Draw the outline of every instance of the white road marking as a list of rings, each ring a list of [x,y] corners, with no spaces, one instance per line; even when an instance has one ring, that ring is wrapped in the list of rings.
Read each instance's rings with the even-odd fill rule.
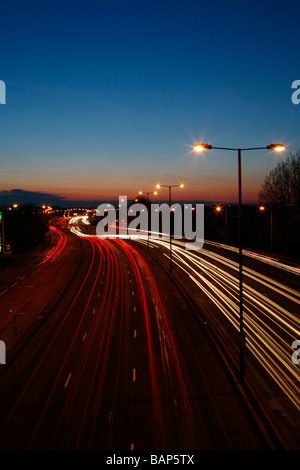
[[[69,373],[68,377],[64,386],[65,389],[68,385],[70,378],[72,374],[70,373]]]

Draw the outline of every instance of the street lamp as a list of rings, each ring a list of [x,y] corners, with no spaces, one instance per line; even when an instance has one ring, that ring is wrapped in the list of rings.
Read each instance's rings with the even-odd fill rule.
[[[146,192],[140,191],[139,190],[139,195],[142,196],[144,194],[148,195],[147,196],[147,200],[149,200],[149,194],[157,195],[157,191]]]
[[[215,147],[209,144],[198,143],[193,146],[195,151],[200,152],[204,150],[208,150],[212,149],[238,151],[238,218],[239,222],[238,224],[239,228],[238,233],[239,231],[239,294],[240,322],[240,382],[243,386],[244,382],[244,359],[245,337],[243,325],[243,288],[242,253],[242,193],[241,170],[241,155],[242,151],[259,150],[267,149],[271,150],[275,150],[279,152],[285,150],[285,146],[281,144],[271,144],[267,146],[263,147],[247,148],[231,148]]]
[[[168,185],[163,185],[157,184],[156,187],[156,189],[164,188],[164,187],[169,189],[169,208],[171,208],[171,199],[172,201],[171,193],[171,189],[174,187],[184,188],[184,184]],[[171,229],[171,211],[170,214],[170,242],[169,240],[170,248],[170,272],[172,272],[172,248]]]

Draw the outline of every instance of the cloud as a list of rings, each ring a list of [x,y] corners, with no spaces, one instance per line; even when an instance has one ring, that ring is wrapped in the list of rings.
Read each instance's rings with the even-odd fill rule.
[[[21,189],[14,189],[7,191],[0,191],[0,205],[7,206],[13,204],[32,204],[40,206],[44,204],[49,205],[66,205],[65,198],[60,196],[46,193],[26,191]]]
[[[47,193],[39,192],[28,191],[20,189],[14,189],[6,191],[0,191],[0,206],[10,206],[13,204],[31,204],[37,206],[47,205],[60,207],[65,208],[75,207],[92,208],[92,207],[97,208],[101,201],[73,200],[68,199],[62,196]],[[104,201],[107,202],[114,202],[112,201]]]

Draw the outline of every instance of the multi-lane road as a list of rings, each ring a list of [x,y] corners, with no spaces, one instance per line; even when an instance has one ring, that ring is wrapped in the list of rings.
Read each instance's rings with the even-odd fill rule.
[[[100,240],[96,237],[85,236],[80,239],[83,257],[79,268],[45,319],[11,364],[1,367],[0,388],[0,449],[161,449],[254,449],[281,448],[281,443],[253,413],[253,409],[235,381],[207,333],[206,322],[196,317],[195,311],[170,277],[166,268],[153,259],[141,242],[118,240]],[[234,303],[235,292],[234,263],[228,257],[227,264],[210,251],[201,255],[184,252],[180,246],[174,246],[174,262],[180,270],[182,283],[188,276],[197,291],[191,292],[212,315],[207,321],[213,322],[212,302],[223,315],[219,327],[234,344],[235,338],[225,324],[231,324],[234,332],[237,313]],[[271,335],[272,328],[267,312],[257,318],[260,304],[266,305],[266,311],[272,311],[274,304],[252,294],[255,287],[249,286],[247,309],[253,311],[248,322],[254,351],[265,345],[267,335]],[[292,312],[292,305],[297,302],[296,290],[288,291],[262,277],[252,282],[261,282],[280,296],[286,294],[285,304],[274,328],[274,337],[292,334],[287,328],[290,318],[284,311]],[[50,256],[58,262],[73,235],[56,228],[61,235],[59,246]],[[165,259],[168,255],[168,247],[155,242],[151,249]],[[224,271],[226,277],[221,281],[218,275]],[[284,332],[277,330],[284,324]],[[249,279],[255,275],[249,270]]]

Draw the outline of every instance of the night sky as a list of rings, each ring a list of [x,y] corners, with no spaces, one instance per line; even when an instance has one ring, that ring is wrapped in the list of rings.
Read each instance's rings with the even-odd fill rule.
[[[300,79],[299,60],[299,33],[300,1],[194,1],[107,0],[103,1],[22,1],[1,2],[0,80],[6,82],[6,105],[0,105],[0,192],[15,189],[48,193],[75,200],[110,200],[122,195],[132,197],[140,190],[150,192],[156,183],[167,184],[185,183],[185,190],[173,190],[173,200],[207,200],[219,202],[235,202],[237,198],[237,153],[211,150],[197,155],[191,148],[198,140],[220,147],[258,147],[280,142],[286,145],[287,151],[280,153],[263,150],[243,153],[243,202],[256,202],[264,176],[281,160],[300,149],[300,106],[292,103],[292,81]],[[167,198],[166,190],[161,196]]]

